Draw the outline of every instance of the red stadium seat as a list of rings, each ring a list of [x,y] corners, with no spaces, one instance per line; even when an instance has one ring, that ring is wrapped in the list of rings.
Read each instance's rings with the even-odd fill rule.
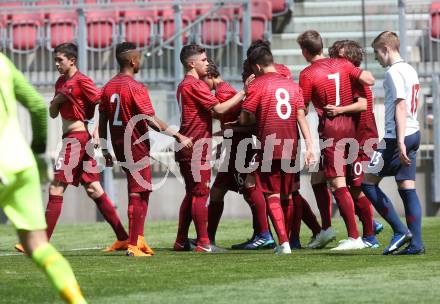
[[[74,12],[58,12],[54,13],[50,13],[48,16],[47,31],[49,38],[47,42],[47,48],[52,49],[56,46],[62,43],[74,41],[77,34],[77,14]]]
[[[87,44],[89,49],[96,50],[106,49],[111,48],[114,42],[116,34],[115,35],[116,28],[115,26],[118,20],[117,12],[112,11],[101,11],[86,11],[87,35]]]
[[[39,41],[41,37],[40,31],[44,21],[44,15],[41,13],[16,13],[11,16],[10,29],[9,33],[10,35],[10,49],[16,52],[30,52],[34,50],[39,47]]]
[[[123,31],[124,39],[131,42],[136,43],[138,47],[143,48],[150,46],[152,43],[154,19],[157,15],[156,10],[139,10],[137,11],[128,11],[124,12],[124,29]]]
[[[61,5],[62,3],[61,1],[57,0],[48,0],[44,1],[38,1],[37,0],[36,5],[41,6],[48,6]]]
[[[289,7],[287,1],[288,0],[273,0],[271,1],[272,7],[272,12],[273,16],[277,16],[285,14],[289,9]]]
[[[198,42],[204,47],[209,48],[213,48],[222,47],[229,43],[230,39],[230,34],[232,26],[232,19],[234,15],[234,11],[235,9],[231,7],[221,8],[216,11],[211,16],[207,16],[202,22],[200,27],[201,29],[200,37]],[[206,14],[213,7],[211,6],[199,10],[199,15]]]
[[[430,21],[431,35],[431,39],[436,41],[440,41],[440,1],[436,2],[431,3],[430,11]]]
[[[252,6],[251,11],[251,30],[252,32],[251,37],[251,41],[253,42],[261,39],[266,40],[271,40],[266,36],[270,35],[271,30],[272,14],[272,7],[270,1],[263,1],[253,0],[251,3]],[[241,44],[243,40],[243,31],[242,20],[243,12],[241,9],[239,13],[240,15],[239,30],[240,34],[238,43]]]

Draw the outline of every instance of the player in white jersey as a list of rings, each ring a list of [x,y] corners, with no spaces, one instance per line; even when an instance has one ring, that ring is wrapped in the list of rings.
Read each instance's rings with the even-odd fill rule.
[[[392,227],[394,234],[389,246],[385,249],[384,255],[392,253],[406,243],[410,243],[406,248],[396,253],[398,255],[423,254],[425,250],[421,235],[421,207],[415,188],[416,166],[416,155],[420,142],[419,124],[417,120],[418,95],[420,88],[417,72],[401,58],[399,51],[400,44],[398,36],[394,32],[384,31],[372,43],[377,61],[384,67],[388,67],[385,77],[384,85],[385,93],[385,136],[378,149],[374,152],[362,185],[363,191],[378,211]],[[401,221],[390,200],[381,190],[378,185],[384,176],[394,176],[398,186],[398,190],[404,204],[407,228]]]

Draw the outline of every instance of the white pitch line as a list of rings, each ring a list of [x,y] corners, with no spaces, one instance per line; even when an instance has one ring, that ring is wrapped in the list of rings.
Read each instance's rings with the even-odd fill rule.
[[[100,250],[105,248],[103,247],[90,247],[86,248],[77,248],[65,250],[60,250],[58,251],[65,252],[72,252],[76,251],[91,250]],[[23,253],[15,252],[11,253],[0,253],[0,257],[11,256],[23,255]]]

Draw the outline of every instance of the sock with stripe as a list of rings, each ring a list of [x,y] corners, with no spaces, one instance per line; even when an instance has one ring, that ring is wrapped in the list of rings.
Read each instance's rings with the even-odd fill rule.
[[[350,193],[347,187],[341,187],[332,192],[338,205],[339,210],[342,217],[345,223],[349,237],[356,239],[359,237],[359,233],[357,227],[354,211],[354,203]]]
[[[399,193],[403,201],[405,210],[406,220],[409,229],[413,235],[413,237],[411,241],[411,245],[418,249],[424,247],[422,239],[422,212],[420,202],[417,194],[416,189],[398,189]]]
[[[86,303],[86,302],[81,292],[74,274],[67,260],[49,243],[45,243],[37,248],[31,255],[31,259],[44,271],[52,284],[66,302],[71,303]]]
[[[103,193],[99,198],[93,199],[96,205],[100,212],[103,216],[106,221],[110,224],[116,235],[118,240],[122,241],[127,240],[128,236],[125,230],[115,209],[113,204],[106,194],[107,193]]]
[[[271,196],[267,198],[267,203],[268,207],[269,215],[278,237],[279,244],[282,244],[289,241],[286,230],[283,212],[281,207],[280,198],[276,196]]]
[[[402,222],[399,217],[392,203],[388,197],[382,191],[377,185],[362,184],[362,191],[367,197],[373,205],[378,213],[389,223],[395,233],[405,234],[408,230]]]

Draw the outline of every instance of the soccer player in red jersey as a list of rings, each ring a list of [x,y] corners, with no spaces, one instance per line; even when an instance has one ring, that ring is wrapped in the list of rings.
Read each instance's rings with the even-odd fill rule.
[[[86,146],[92,138],[87,129],[87,121],[93,118],[95,106],[100,102],[101,91],[94,84],[92,80],[80,72],[77,68],[77,46],[71,43],[63,43],[54,48],[54,58],[57,69],[61,75],[55,85],[55,96],[50,105],[49,111],[52,118],[62,115],[63,145],[56,163],[54,180],[49,187],[49,199],[45,214],[47,223],[47,236],[51,237],[62,208],[63,196],[68,185],[78,186],[80,182],[84,187],[88,195],[96,204],[100,212],[113,229],[117,237],[115,243],[106,249],[106,251],[125,250],[128,244],[128,236],[111,201],[107,196],[100,183],[95,159],[86,152]]]
[[[279,74],[273,64],[273,57],[269,48],[263,46],[254,49],[248,57],[249,63],[256,77],[254,81],[250,84],[240,117],[240,123],[244,125],[256,123],[257,131],[257,136],[262,145],[256,160],[261,164],[255,173],[257,187],[265,193],[267,204],[280,244],[276,249],[276,254],[287,254],[291,252],[280,201],[282,195],[283,198],[290,197],[295,183],[295,175],[291,166],[295,162],[298,142],[297,121],[305,138],[307,147],[306,164],[312,163],[313,157],[312,140],[305,117],[304,106],[301,90],[298,85]]]
[[[124,42],[117,45],[116,50],[116,58],[120,67],[120,72],[105,85],[102,90],[101,102],[99,106],[100,115],[99,134],[103,139],[107,140],[107,126],[110,122],[110,131],[112,144],[116,158],[121,164],[127,176],[128,191],[129,242],[127,256],[150,256],[154,254],[153,250],[149,247],[144,238],[144,224],[147,213],[150,192],[152,192],[150,162],[149,164],[150,146],[149,138],[143,139],[148,133],[148,126],[159,132],[163,132],[176,138],[179,143],[185,143],[190,147],[191,141],[177,132],[171,131],[166,124],[156,117],[147,89],[144,85],[133,78],[139,70],[141,54],[134,43]],[[103,153],[109,164],[112,164],[112,157],[103,143]],[[130,132],[130,141],[125,138],[126,132]]]
[[[356,160],[350,166],[350,172],[348,172],[347,181],[350,187],[349,189],[355,203],[355,211],[363,225],[363,241],[367,247],[377,248],[379,244],[375,235],[373,215],[373,207],[371,203],[362,191],[361,187],[364,171],[363,164],[370,161],[370,156],[374,151],[374,147],[378,141],[378,133],[375,118],[373,111],[373,96],[370,87],[356,83],[353,89],[354,96],[358,101],[352,105],[348,106],[337,107],[330,105],[326,108],[326,114],[331,117],[343,114],[357,112],[353,117],[356,128],[356,139],[359,144],[359,152]],[[350,40],[343,40],[341,41],[336,41],[329,50],[330,57],[335,58],[346,58],[357,67],[361,64],[363,57],[363,51],[361,47],[357,42]],[[357,104],[363,111],[359,113],[353,106]]]
[[[365,248],[358,232],[354,212],[354,202],[346,185],[345,174],[346,176],[345,158],[347,151],[347,145],[340,142],[355,138],[355,127],[351,115],[340,115],[333,118],[326,115],[324,107],[328,105],[347,106],[353,103],[352,84],[359,81],[369,85],[374,84],[374,79],[369,72],[363,71],[345,59],[324,58],[322,40],[318,32],[311,30],[301,34],[297,40],[302,50],[303,56],[311,64],[300,73],[300,85],[303,91],[305,104],[312,102],[317,112],[319,119],[319,125],[318,132],[321,140],[331,142],[330,146],[323,149],[323,172],[329,183],[348,231],[348,239],[340,243],[334,250],[357,249]],[[317,235],[315,242],[310,245],[316,248],[321,248],[336,237],[334,231],[329,225],[331,216],[331,200],[323,177],[315,174],[312,177],[312,183],[323,221],[323,231]]]
[[[186,195],[182,202],[179,213],[179,226],[174,249],[178,251],[183,250],[189,250],[188,231],[191,221],[194,221],[197,234],[197,245],[194,251],[201,252],[212,252],[207,231],[208,212],[206,203],[209,197],[211,170],[209,161],[212,136],[212,115],[223,114],[240,103],[245,95],[244,91],[240,91],[228,101],[222,103],[211,93],[207,84],[200,79],[207,75],[208,62],[205,50],[198,45],[192,44],[183,47],[180,54],[180,59],[185,71],[185,77],[178,87],[177,92],[177,99],[181,112],[181,124],[179,132],[193,141],[193,149],[183,149],[176,151],[175,156],[185,183]]]
[[[273,248],[275,244],[269,232],[266,213],[266,203],[261,192],[259,199],[255,193],[253,188],[246,188],[245,185],[247,174],[237,167],[237,161],[242,161],[238,166],[248,168],[255,154],[255,150],[252,143],[252,136],[254,132],[254,126],[241,126],[236,124],[239,118],[241,110],[241,103],[224,114],[217,117],[221,123],[222,133],[224,137],[222,150],[224,150],[226,155],[224,161],[219,169],[210,193],[210,202],[208,208],[208,233],[211,244],[212,250],[219,250],[215,243],[215,237],[217,229],[224,207],[224,197],[228,191],[232,191],[242,193],[252,212],[253,220],[254,234],[250,240],[241,246],[233,245],[232,249],[250,249]],[[201,79],[206,82],[211,90],[215,90],[215,95],[221,103],[225,102],[237,94],[236,90],[228,83],[222,80],[217,67],[212,60],[208,60],[209,63],[207,75]],[[256,238],[263,233],[269,237],[262,242],[256,242]],[[242,79],[244,83],[252,72]],[[246,140],[246,146],[242,146]]]

